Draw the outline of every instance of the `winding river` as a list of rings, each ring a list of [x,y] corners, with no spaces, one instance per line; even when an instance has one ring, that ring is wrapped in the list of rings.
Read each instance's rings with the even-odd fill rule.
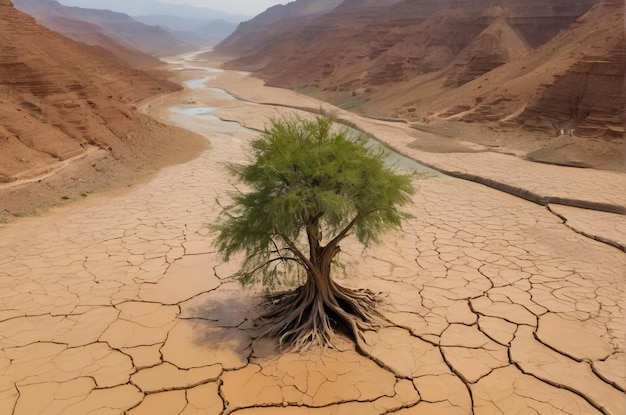
[[[198,66],[197,55],[203,52],[189,54],[167,61],[174,66],[177,71],[198,71],[201,75],[197,78],[185,81],[184,84],[189,94],[183,102],[169,107],[168,122],[210,136],[214,146],[219,146],[225,143],[216,143],[216,139],[224,141],[214,135],[217,133],[232,134],[231,139],[239,141],[234,133],[249,133],[258,134],[258,132],[242,126],[237,122],[225,120],[216,114],[223,103],[230,105],[229,101],[236,101],[238,105],[249,106],[259,106],[260,104],[240,99],[223,89],[207,86],[207,82],[213,80],[223,71],[217,68]],[[405,173],[417,173],[423,176],[442,176],[442,174],[398,153],[387,147],[373,137],[369,136],[369,145],[373,148],[384,148],[387,154],[387,163]],[[343,126],[355,137],[361,133],[347,126]],[[197,121],[201,121],[203,125],[200,131],[192,126],[197,125]]]

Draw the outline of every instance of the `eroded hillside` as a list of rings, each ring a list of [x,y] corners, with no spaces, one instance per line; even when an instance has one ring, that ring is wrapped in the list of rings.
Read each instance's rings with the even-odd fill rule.
[[[283,31],[274,28],[270,40],[256,36],[256,48],[248,49],[226,40],[218,50],[237,57],[227,62],[226,67],[254,71],[269,84],[299,90],[324,99],[351,110],[378,117],[395,118],[418,124],[449,120],[489,124],[500,129],[521,128],[551,136],[569,134],[585,137],[622,137],[624,121],[624,39],[623,30],[624,4],[612,1],[582,0],[467,1],[463,0],[435,1],[430,0],[375,2],[360,0],[345,0],[338,6],[295,30],[292,19],[287,17],[272,26],[290,28]],[[242,25],[233,36],[243,38],[247,29]]]
[[[200,138],[154,122],[136,112],[136,106],[139,102],[157,94],[179,90],[179,86],[130,67],[105,50],[72,41],[37,24],[33,18],[15,9],[9,0],[0,0],[0,126],[0,182],[13,184],[37,178],[66,165],[68,160],[79,158],[91,160],[83,171],[75,177],[76,191],[91,191],[89,180],[101,181],[131,172],[145,170],[189,157],[172,144],[177,133],[197,151],[206,145]],[[2,202],[1,210],[19,209],[30,204],[28,194],[32,195],[31,203],[45,202],[46,185],[36,182],[31,186],[0,187]]]
[[[116,54],[123,48],[137,50],[149,55],[164,56],[187,52],[207,46],[208,40],[196,39],[192,41],[188,38],[168,31],[161,27],[140,23],[126,14],[109,11],[65,6],[54,0],[14,0],[15,7],[24,12],[36,18],[38,22],[52,30],[77,41],[100,46]],[[119,55],[124,58],[129,55],[127,50]],[[111,38],[116,44],[112,45]]]

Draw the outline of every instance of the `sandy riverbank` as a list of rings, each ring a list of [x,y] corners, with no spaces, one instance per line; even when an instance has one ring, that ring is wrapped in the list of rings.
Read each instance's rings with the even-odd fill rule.
[[[0,184],[0,225],[19,217],[45,214],[48,209],[75,203],[91,198],[104,192],[120,191],[150,180],[157,172],[165,167],[191,160],[203,151],[209,148],[209,140],[188,130],[163,124],[144,116],[139,116],[138,128],[134,131],[128,133],[131,137],[126,145],[121,145],[113,152],[101,149],[95,149],[77,157],[48,166],[46,170],[13,182]]]

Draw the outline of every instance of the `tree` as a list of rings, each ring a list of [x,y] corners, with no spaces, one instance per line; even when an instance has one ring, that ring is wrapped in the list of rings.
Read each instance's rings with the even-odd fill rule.
[[[282,285],[284,279],[298,276],[301,284],[294,290],[269,293],[265,304],[267,311],[263,316],[268,322],[266,334],[279,338],[279,345],[302,349],[313,343],[329,345],[335,324],[343,325],[358,339],[362,330],[370,328],[378,315],[374,308],[378,298],[370,290],[353,290],[337,284],[330,276],[340,250],[340,243],[351,234],[366,246],[376,241],[383,232],[400,226],[406,215],[397,208],[410,202],[413,189],[410,177],[400,174],[385,165],[385,151],[369,149],[363,136],[350,140],[348,131],[336,129],[330,117],[306,118],[291,116],[271,120],[262,135],[252,142],[252,159],[250,164],[229,166],[231,171],[250,191],[233,192],[231,205],[224,206],[217,223],[212,226],[216,233],[216,247],[227,261],[234,253],[243,252],[245,257],[238,275],[242,283],[260,282],[271,288]]]

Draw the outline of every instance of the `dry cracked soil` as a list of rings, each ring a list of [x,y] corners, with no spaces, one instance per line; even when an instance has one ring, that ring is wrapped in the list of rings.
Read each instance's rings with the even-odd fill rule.
[[[347,286],[366,287],[386,294],[381,310],[388,322],[376,332],[366,332],[367,347],[357,352],[352,342],[339,338],[334,348],[301,353],[279,352],[271,339],[258,338],[259,288],[242,289],[231,277],[238,264],[222,262],[213,249],[208,225],[217,216],[216,198],[233,186],[223,163],[246,161],[246,143],[258,133],[235,124],[196,116],[218,107],[214,114],[255,129],[284,105],[318,107],[322,104],[292,93],[259,86],[256,80],[239,73],[185,71],[181,65],[180,77],[199,78],[238,94],[245,101],[211,88],[191,89],[147,103],[143,110],[169,123],[179,124],[210,138],[212,148],[190,162],[163,170],[155,179],[123,195],[99,197],[34,218],[21,218],[0,229],[0,414],[157,414],[310,415],[335,414],[477,414],[623,414],[626,407],[625,290],[626,256],[622,248],[624,215],[583,211],[578,207],[555,205],[547,207],[472,181],[432,174],[415,179],[413,218],[365,252],[352,241],[342,247],[348,272],[338,278]],[[534,193],[552,195],[555,190],[575,198],[588,181],[591,189],[586,198],[618,206],[625,204],[612,184],[584,178],[600,173],[543,165],[541,169],[556,168],[551,177],[518,179],[534,182]],[[465,163],[466,154],[417,154],[411,155],[439,166],[459,166],[486,177],[516,166],[498,158]],[[362,128],[376,131],[380,137],[403,137],[396,127],[354,119]],[[194,118],[169,108],[198,109]],[[572,185],[572,171],[580,185]]]

